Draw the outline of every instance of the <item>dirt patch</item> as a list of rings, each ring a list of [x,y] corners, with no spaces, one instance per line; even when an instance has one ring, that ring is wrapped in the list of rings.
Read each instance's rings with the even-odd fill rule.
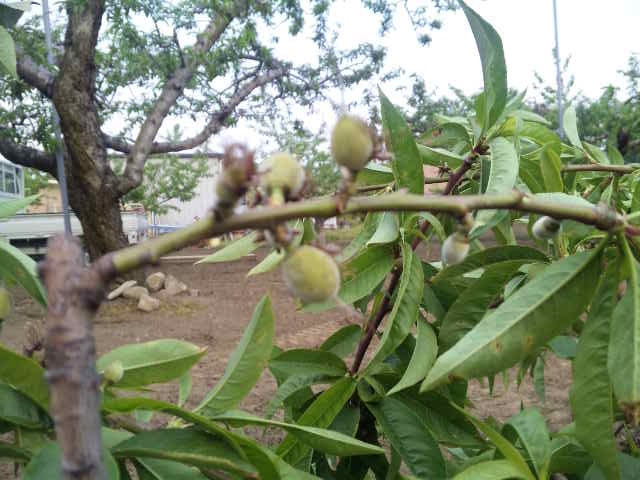
[[[151,313],[144,313],[136,310],[136,301],[121,299],[103,304],[98,313],[94,328],[99,355],[121,345],[163,338],[179,338],[210,349],[192,370],[193,390],[188,405],[195,406],[222,375],[228,358],[242,334],[260,297],[268,293],[272,300],[275,318],[275,343],[284,348],[317,346],[331,333],[344,323],[346,314],[338,309],[313,315],[295,311],[295,302],[289,295],[277,269],[269,273],[247,277],[246,273],[266,254],[260,250],[256,256],[229,263],[193,265],[192,260],[182,263],[161,264],[157,269],[173,275],[193,289],[199,290],[199,296],[181,295],[164,302],[160,309]],[[505,392],[501,378],[497,378],[494,395],[490,397],[486,384],[474,381],[470,387],[470,397],[478,414],[483,417],[491,415],[502,421],[519,411],[522,405],[539,404],[531,382],[528,376],[518,390],[513,380]],[[567,396],[571,373],[570,363],[548,355],[546,369],[546,403],[542,408],[552,429],[556,429],[570,421]],[[41,318],[44,313],[40,307],[22,293],[15,290],[15,310],[5,322],[0,335],[0,342],[21,351],[24,323]],[[243,402],[242,408],[259,414],[275,390],[275,383],[268,373],[264,373],[259,382]],[[177,384],[153,387],[158,396],[170,401],[177,401]],[[203,255],[205,250],[191,249],[182,251],[180,255]],[[515,380],[515,369],[510,375]]]

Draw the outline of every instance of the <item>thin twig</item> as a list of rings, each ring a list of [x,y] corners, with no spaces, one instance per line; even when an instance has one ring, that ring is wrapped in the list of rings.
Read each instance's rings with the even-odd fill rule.
[[[628,174],[640,170],[640,165],[636,164],[618,165],[596,164],[569,164],[562,167],[562,172],[586,172],[591,171],[598,172],[611,172],[621,174]]]

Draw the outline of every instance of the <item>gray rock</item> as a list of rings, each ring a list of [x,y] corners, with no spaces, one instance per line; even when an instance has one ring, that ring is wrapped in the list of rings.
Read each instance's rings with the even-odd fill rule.
[[[125,282],[108,294],[107,299],[109,300],[113,300],[121,295],[122,295],[125,290],[134,286],[138,284],[136,280],[130,280]]]
[[[145,312],[151,312],[159,308],[161,304],[161,301],[146,294],[143,294],[140,298],[138,303],[137,308]]]
[[[140,299],[141,296],[149,294],[148,290],[144,287],[140,286],[133,286],[127,289],[122,293],[123,297],[133,299]]]
[[[146,284],[148,288],[151,292],[156,292],[162,289],[165,283],[166,275],[162,272],[156,272],[146,277]]]
[[[160,292],[165,296],[174,296],[182,293],[187,291],[188,287],[185,283],[180,281],[171,275],[167,275],[165,279],[165,289]]]

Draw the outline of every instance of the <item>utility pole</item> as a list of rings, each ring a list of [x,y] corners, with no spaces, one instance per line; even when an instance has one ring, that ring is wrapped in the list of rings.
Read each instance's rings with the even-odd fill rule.
[[[556,3],[556,0],[553,0],[553,14],[555,37],[555,42],[554,55],[556,67],[556,79],[557,83],[556,92],[556,98],[558,114],[558,133],[562,138],[563,134],[563,127],[562,123],[563,115],[563,109],[562,100],[563,88],[560,63],[559,41]]]
[[[55,153],[58,181],[60,189],[63,212],[65,233],[71,235],[71,228],[66,179],[62,146],[62,140],[59,119],[55,106],[52,101],[52,116],[53,128],[57,144]],[[54,66],[55,60],[52,49],[51,30],[49,14],[48,0],[42,0],[42,5],[47,61],[50,67]]]

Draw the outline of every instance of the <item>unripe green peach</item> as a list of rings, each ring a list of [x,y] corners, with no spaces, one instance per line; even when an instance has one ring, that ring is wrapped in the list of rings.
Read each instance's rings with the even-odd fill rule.
[[[465,258],[469,251],[470,246],[469,245],[468,238],[462,233],[457,231],[447,237],[443,243],[441,251],[441,261],[446,266],[456,264],[460,262]]]
[[[558,221],[551,217],[547,216],[543,216],[537,220],[534,224],[532,228],[532,232],[534,237],[541,240],[548,240],[553,238],[560,231],[561,225]]]
[[[287,196],[297,196],[301,191],[304,185],[305,177],[305,173],[303,168],[291,154],[287,152],[278,152],[267,158],[259,167],[261,178],[260,182],[263,188],[270,194],[273,189],[281,189]]]
[[[116,360],[109,364],[105,369],[103,373],[103,378],[110,383],[114,384],[120,381],[124,374],[124,368],[122,363],[120,360]]]
[[[10,312],[12,307],[11,302],[11,298],[9,293],[7,289],[0,287],[0,321],[6,318]]]
[[[305,245],[298,248],[286,258],[282,265],[282,272],[285,283],[294,297],[298,298],[304,303],[314,303],[329,300],[337,294],[340,284],[340,272],[333,258],[323,251],[311,246]]]
[[[347,168],[352,172],[356,172],[362,169],[368,162],[371,158],[374,149],[374,145],[370,129],[364,121],[357,117],[349,115],[343,115],[339,119],[333,129],[331,137],[331,149],[332,155],[336,163]]]

